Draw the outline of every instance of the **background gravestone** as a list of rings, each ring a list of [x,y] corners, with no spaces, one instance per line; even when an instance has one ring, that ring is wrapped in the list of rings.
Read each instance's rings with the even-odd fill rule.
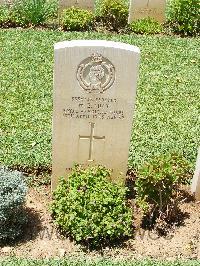
[[[60,176],[66,176],[76,162],[85,166],[101,164],[113,170],[113,177],[117,177],[120,173],[126,174],[133,115],[134,109],[136,90],[136,83],[138,74],[139,56],[140,53],[138,48],[131,45],[106,41],[82,41],[69,41],[57,43],[55,47],[54,91],[53,133],[53,166],[52,189],[54,189]]]
[[[149,17],[153,18],[159,22],[162,23],[165,21],[165,14],[166,4],[166,0],[130,0],[129,17],[128,21],[129,21],[130,24],[131,22],[136,20],[145,18]]]
[[[59,9],[62,10],[66,8],[68,8],[72,7],[72,6],[81,8],[82,9],[94,10],[94,0],[59,0]]]
[[[200,200],[200,147],[199,149],[197,159],[196,166],[193,179],[191,188],[192,192],[193,193],[195,194],[195,198],[198,200]]]
[[[8,4],[12,4],[13,0],[0,0],[0,5]]]

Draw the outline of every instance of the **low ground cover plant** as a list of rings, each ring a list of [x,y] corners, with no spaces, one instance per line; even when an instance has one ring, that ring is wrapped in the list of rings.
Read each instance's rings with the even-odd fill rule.
[[[0,243],[3,242],[13,240],[20,236],[22,233],[24,224],[26,223],[27,219],[26,213],[24,209],[25,198],[27,191],[27,187],[23,179],[21,174],[17,171],[11,172],[3,168],[0,168]]]
[[[8,26],[10,24],[11,20],[10,10],[8,6],[6,5],[0,5],[0,26]]]
[[[90,11],[74,7],[71,8],[67,9],[66,8],[63,12],[61,16],[61,24],[64,30],[71,31],[81,31],[88,30],[92,25],[94,18],[94,16],[92,12]]]
[[[200,33],[200,0],[171,0],[169,1],[168,14],[168,22],[172,30],[176,33],[178,33],[184,35],[199,35]]]
[[[157,34],[163,32],[163,26],[158,22],[154,19],[149,17],[149,18],[142,19],[135,21],[134,21],[131,23],[130,23],[129,27],[132,32],[142,34]]]
[[[122,259],[116,259],[116,260],[109,258],[102,258],[98,259],[94,258],[87,258],[74,256],[70,256],[63,259],[45,259],[41,260],[29,259],[25,259],[13,257],[8,258],[1,261],[1,265],[4,266],[59,266],[199,266],[199,260],[185,260],[187,261],[181,260],[173,261],[144,259],[140,260]]]
[[[56,0],[14,0],[14,1],[11,7],[12,15],[12,19],[17,25],[24,26],[30,26],[35,25],[33,26],[41,25],[45,24],[48,20],[50,18],[57,16],[58,6],[58,1]]]
[[[183,156],[175,154],[166,154],[157,157],[149,162],[144,164],[137,172],[137,177],[135,185],[136,196],[136,200],[139,207],[143,210],[145,214],[150,214],[151,211],[151,217],[164,217],[169,221],[176,215],[175,211],[177,210],[178,204],[180,204],[179,191],[180,185],[189,183],[191,179],[192,175],[191,166],[188,162]]]
[[[128,6],[127,1],[123,0],[101,0],[103,1],[99,1],[99,3],[97,15],[97,21],[98,21],[102,22],[105,27],[110,30],[118,31],[123,28],[127,26],[128,20]]]
[[[110,171],[101,166],[84,169],[77,165],[69,176],[67,180],[61,178],[57,188],[54,193],[54,199],[51,209],[56,224],[61,230],[69,235],[77,242],[88,243],[86,244],[95,247],[100,247],[105,243],[126,237],[131,235],[132,231],[132,210],[127,206],[126,199],[126,188],[122,185],[113,183],[109,180],[111,176]]]

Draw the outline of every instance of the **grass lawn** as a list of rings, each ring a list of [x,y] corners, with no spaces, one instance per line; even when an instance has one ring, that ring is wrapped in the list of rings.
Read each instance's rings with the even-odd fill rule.
[[[138,85],[136,109],[130,150],[129,163],[130,167],[138,167],[144,160],[148,160],[154,156],[169,151],[177,151],[184,154],[191,163],[195,161],[197,148],[200,143],[200,125],[199,121],[200,107],[200,78],[200,38],[185,38],[161,36],[113,35],[106,35],[95,33],[67,33],[55,31],[11,29],[0,31],[0,148],[0,164],[11,166],[20,166],[24,168],[47,167],[51,165],[51,138],[53,76],[53,44],[59,41],[75,39],[104,39],[124,42],[138,46],[141,50],[140,75]]]
[[[51,260],[24,260],[15,258],[11,258],[0,262],[0,266],[52,266],[199,266],[200,261],[196,261],[170,262],[159,262],[147,260],[141,261],[116,261],[116,262],[109,260],[87,260],[69,259],[61,260],[63,259]]]

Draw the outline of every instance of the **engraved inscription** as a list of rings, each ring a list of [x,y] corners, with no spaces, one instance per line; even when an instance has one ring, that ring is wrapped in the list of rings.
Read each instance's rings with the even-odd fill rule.
[[[89,155],[88,162],[91,162],[95,160],[93,158],[92,160],[94,140],[105,140],[105,136],[99,137],[101,136],[96,136],[94,135],[94,131],[95,123],[90,123],[91,127],[90,135],[88,136],[83,136],[79,135],[79,139],[82,140],[88,140],[90,141],[89,150]]]
[[[136,14],[141,13],[141,14],[145,14],[149,15],[153,14],[157,15],[155,14],[162,14],[163,12],[162,11],[157,9],[158,8],[137,8],[139,9],[135,9],[134,11]]]
[[[95,97],[96,98],[78,97],[72,97],[72,101],[70,105],[63,109],[63,114],[66,118],[85,119],[90,119],[111,120],[117,120],[115,119],[121,120],[125,118],[125,115],[123,110],[118,108],[118,103],[117,99],[113,98]]]
[[[76,76],[80,86],[82,88],[88,93],[103,93],[110,88],[113,84],[115,80],[115,69],[113,65],[108,59],[104,58],[101,54],[95,53],[88,58],[82,61],[78,67]]]
[[[79,163],[78,165],[82,167],[81,168],[85,169],[91,166],[91,164],[90,163],[86,164],[88,163],[84,164]],[[75,168],[71,167],[66,167],[65,170],[67,171],[71,171]],[[115,170],[110,168],[109,170],[112,172]]]

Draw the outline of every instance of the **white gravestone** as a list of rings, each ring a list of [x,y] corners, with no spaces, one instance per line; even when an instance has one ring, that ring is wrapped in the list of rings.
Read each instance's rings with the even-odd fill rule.
[[[199,149],[197,159],[196,166],[193,179],[191,189],[193,194],[194,193],[195,195],[196,200],[198,200],[199,202],[200,198],[200,147]]]
[[[159,22],[162,23],[165,21],[165,14],[166,4],[166,0],[130,0],[129,17],[128,21],[130,23],[139,19],[141,19],[149,17],[153,18]]]
[[[82,9],[94,10],[94,0],[59,0],[59,9],[62,10],[66,8],[68,8],[72,7],[72,6],[81,8]]]
[[[52,189],[55,189],[59,176],[67,176],[75,163],[87,166],[100,164],[112,169],[114,179],[121,174],[126,175],[130,140],[136,93],[136,85],[138,73],[139,59],[140,53],[139,48],[127,44],[107,41],[84,40],[68,41],[55,44],[54,94],[53,129],[53,158]]]
[[[14,0],[0,0],[0,5],[11,5],[13,1]]]

